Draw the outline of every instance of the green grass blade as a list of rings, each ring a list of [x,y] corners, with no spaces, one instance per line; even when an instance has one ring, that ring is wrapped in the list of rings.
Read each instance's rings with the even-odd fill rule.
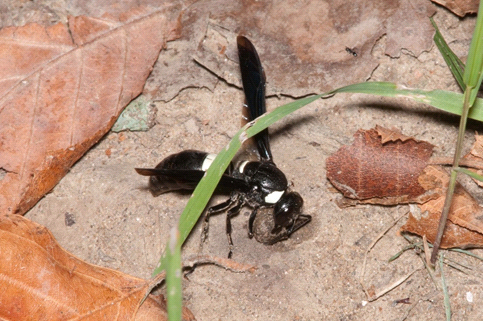
[[[471,43],[467,61],[466,66],[463,77],[465,84],[470,88],[471,92],[470,94],[469,105],[472,106],[481,85],[483,77],[483,7],[483,1],[480,1],[476,24]]]
[[[417,244],[413,244],[406,246],[401,250],[397,253],[388,259],[388,263],[389,263],[399,258],[405,252],[409,250],[417,248],[419,243]]]
[[[429,18],[435,29],[435,34],[433,38],[434,41],[449,68],[459,85],[464,92],[466,85],[463,79],[464,67],[465,67],[463,63],[453,52],[448,45],[440,32],[438,27],[432,18]]]
[[[443,268],[443,257],[441,254],[440,258],[439,263],[441,275],[441,280],[444,298],[444,303],[446,318],[447,321],[451,321],[451,309],[449,297],[449,294],[445,278]]]
[[[480,2],[479,11],[470,49],[463,77],[466,87],[464,91],[464,96],[456,146],[450,180],[448,186],[444,203],[437,230],[437,234],[433,244],[434,246],[431,258],[431,263],[434,264],[437,258],[437,253],[442,239],[450,209],[457,176],[457,170],[462,152],[463,145],[467,120],[470,112],[475,103],[476,96],[479,90],[483,76],[482,70],[483,66],[483,2]]]
[[[464,173],[471,177],[475,179],[483,182],[483,176],[480,175],[472,171],[465,168],[458,167],[454,169],[456,170],[456,171]]]
[[[410,89],[387,82],[367,82],[365,83],[359,83],[343,87],[331,91],[327,94],[346,93],[363,93],[391,97],[406,97],[432,106],[438,109],[461,116],[464,94],[441,90],[426,91],[417,89]],[[468,117],[479,121],[483,121],[483,99],[477,98],[474,106],[470,111]]]
[[[466,250],[454,248],[452,249],[447,249],[450,251],[455,252],[462,253],[469,256],[473,257],[481,261],[483,261],[483,257],[481,257],[473,253]]]
[[[181,276],[182,278],[181,255],[181,244],[179,241],[179,234],[176,228],[172,228],[170,232],[170,237],[166,251],[166,285],[168,290],[167,293],[167,308],[169,321],[181,321],[182,311],[182,283]]]

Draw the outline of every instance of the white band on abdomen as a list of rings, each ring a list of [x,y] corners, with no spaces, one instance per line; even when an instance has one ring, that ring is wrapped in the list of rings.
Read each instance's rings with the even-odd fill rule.
[[[206,172],[211,165],[215,158],[216,158],[217,154],[208,154],[205,158],[202,165],[201,169]]]
[[[240,173],[243,173],[244,172],[244,168],[249,161],[245,161],[241,163],[238,169]]]
[[[268,204],[274,204],[278,202],[284,193],[284,191],[275,191],[273,192],[268,194],[265,198],[265,202]]]

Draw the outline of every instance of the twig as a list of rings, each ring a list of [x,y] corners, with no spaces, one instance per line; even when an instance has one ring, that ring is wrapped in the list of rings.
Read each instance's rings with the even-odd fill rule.
[[[483,169],[483,161],[476,160],[472,160],[464,158],[460,160],[459,165],[465,167],[476,169]],[[432,157],[429,161],[430,166],[431,165],[448,165],[446,166],[452,165],[452,158],[448,157]]]
[[[193,255],[184,260],[183,265],[184,268],[190,268],[192,269],[199,265],[209,264],[213,264],[224,268],[233,272],[241,273],[248,272],[253,273],[257,268],[256,266],[237,262],[231,259],[218,257],[209,255]]]
[[[430,259],[430,253],[428,244],[427,239],[425,233],[423,236],[423,244],[424,250],[425,262],[427,266],[431,266]]]
[[[457,175],[458,174],[457,170],[461,157],[463,146],[464,137],[468,115],[470,107],[474,104],[473,95],[474,89],[471,84],[466,84],[467,86],[464,91],[464,96],[463,107],[461,115],[456,146],[451,174],[443,208],[438,226],[437,234],[433,245],[434,245],[431,257],[431,263],[434,265],[436,261],[439,248],[442,240],[454,193]],[[473,58],[472,51],[468,57]],[[478,15],[478,22],[480,22],[481,17]],[[465,71],[465,80],[467,75],[466,70]],[[480,3],[481,7],[483,7],[483,3]]]
[[[372,300],[371,297],[373,297],[369,294],[367,289],[364,284],[364,276],[366,267],[367,259],[369,253],[378,241],[392,228],[396,225],[399,220],[407,214],[408,213],[403,213],[405,214],[400,215],[397,219],[390,223],[372,242],[367,249],[365,253],[362,268],[360,277],[359,281],[364,292],[368,298],[369,302],[374,300],[378,298],[376,296],[376,298]],[[414,273],[415,271],[411,272]]]
[[[367,298],[369,302],[371,302],[376,300],[380,297],[391,291],[405,281],[416,272],[422,270],[423,268],[424,267],[420,267],[415,269],[391,284],[385,287],[381,290],[377,292],[372,296]],[[365,295],[368,295],[367,291]]]

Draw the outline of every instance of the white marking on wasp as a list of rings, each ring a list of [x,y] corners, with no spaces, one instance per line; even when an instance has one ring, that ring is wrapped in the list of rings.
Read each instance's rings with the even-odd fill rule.
[[[242,113],[242,118],[246,121],[248,122],[250,119],[246,116],[243,114]],[[243,104],[243,108],[248,108],[248,105],[247,104]]]
[[[243,173],[244,171],[244,169],[246,165],[249,161],[245,161],[241,163],[238,170],[239,170],[240,173]]]
[[[214,154],[208,154],[205,158],[204,160],[201,168],[203,171],[207,171],[216,157],[218,155]]]
[[[274,204],[278,202],[284,193],[284,191],[275,191],[269,194],[265,197],[265,202],[268,204]]]

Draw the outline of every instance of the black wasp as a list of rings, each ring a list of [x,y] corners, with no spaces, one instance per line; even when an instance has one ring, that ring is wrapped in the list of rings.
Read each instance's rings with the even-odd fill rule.
[[[229,199],[208,209],[205,220],[207,222],[210,214],[226,211],[226,231],[231,250],[233,244],[231,238],[231,218],[239,213],[242,207],[246,204],[253,208],[248,223],[248,235],[255,238],[262,243],[271,244],[287,239],[293,233],[311,221],[311,216],[301,213],[303,199],[297,192],[289,191],[288,182],[283,172],[274,164],[268,138],[267,129],[254,136],[254,140],[256,160],[239,160],[236,164],[232,162],[222,177],[217,187],[217,192],[232,193]],[[154,197],[166,192],[178,190],[193,190],[211,164],[216,155],[194,150],[187,150],[168,156],[153,169],[135,168],[140,175],[150,176],[149,188]],[[237,42],[241,73],[246,102],[243,109],[243,114],[246,121],[251,121],[266,112],[265,97],[265,74],[261,65],[259,57],[252,43],[246,38],[238,35]],[[265,236],[257,235],[263,233],[263,226],[269,226]]]

